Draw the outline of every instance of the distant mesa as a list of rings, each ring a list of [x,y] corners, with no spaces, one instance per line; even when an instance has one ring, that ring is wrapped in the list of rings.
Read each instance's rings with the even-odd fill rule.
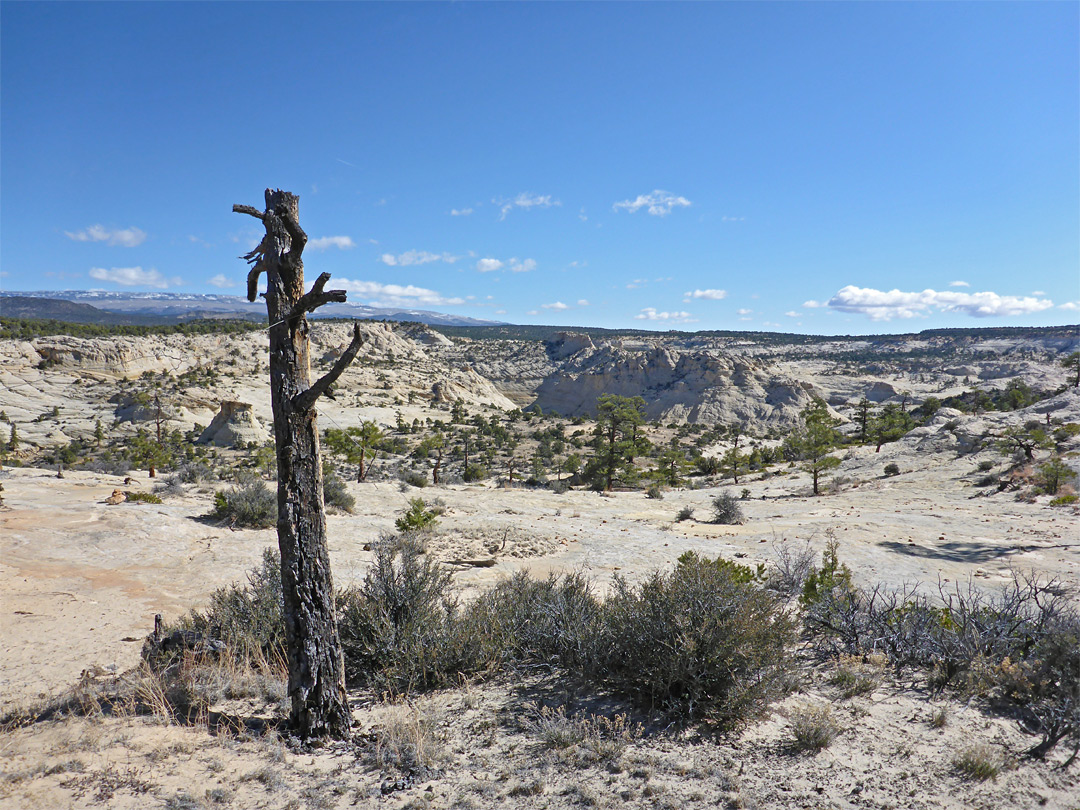
[[[211,444],[221,447],[230,447],[244,446],[252,442],[261,443],[269,438],[268,430],[260,426],[254,415],[252,405],[244,402],[226,400],[221,403],[219,411],[209,426],[203,431],[198,440],[199,444]]]
[[[550,357],[554,360],[563,360],[583,350],[595,348],[593,341],[588,334],[568,331],[561,331],[556,333],[552,339],[547,342],[547,350]]]

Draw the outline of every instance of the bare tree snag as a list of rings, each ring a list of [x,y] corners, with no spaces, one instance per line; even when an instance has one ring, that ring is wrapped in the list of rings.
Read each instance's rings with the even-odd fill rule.
[[[330,274],[323,273],[305,296],[302,253],[308,239],[298,222],[298,197],[290,192],[266,189],[264,212],[251,206],[235,205],[232,211],[253,216],[263,221],[266,233],[259,246],[243,258],[253,265],[248,277],[248,299],[255,301],[260,274],[266,273],[266,301],[269,318],[270,378],[278,470],[278,537],[281,556],[284,615],[291,705],[290,725],[302,737],[347,738],[352,721],[346,697],[342,654],[334,609],[333,588],[326,536],[322,472],[315,403],[354,359],[362,343],[358,326],[353,329],[352,341],[333,368],[314,384],[310,384],[308,323],[305,315],[325,303],[346,300],[345,290],[323,291]]]

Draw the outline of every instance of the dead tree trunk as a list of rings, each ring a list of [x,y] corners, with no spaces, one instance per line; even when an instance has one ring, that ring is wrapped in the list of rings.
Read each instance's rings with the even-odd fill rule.
[[[305,314],[326,303],[346,301],[344,290],[323,291],[330,274],[322,273],[305,295],[302,256],[308,237],[298,223],[298,197],[288,192],[266,189],[264,212],[246,205],[233,205],[233,212],[248,214],[262,221],[266,232],[259,246],[244,257],[253,265],[248,276],[248,299],[255,301],[261,272],[267,275],[266,303],[269,317],[270,379],[278,471],[278,535],[282,569],[283,603],[291,705],[290,725],[302,737],[328,736],[346,739],[352,721],[345,694],[344,668],[334,608],[333,587],[326,536],[321,459],[314,404],[353,360],[362,344],[359,329],[355,324],[351,343],[329,372],[311,386],[309,371],[309,326]]]

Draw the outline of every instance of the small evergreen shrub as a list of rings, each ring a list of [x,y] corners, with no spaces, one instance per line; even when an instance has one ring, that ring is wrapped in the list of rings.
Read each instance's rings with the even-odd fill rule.
[[[661,500],[664,498],[663,493],[659,486],[653,485],[646,490],[646,497],[650,499]]]
[[[729,491],[724,491],[713,499],[714,523],[729,525],[741,524],[745,521],[741,507],[735,497]]]
[[[324,502],[326,506],[338,508],[347,513],[351,513],[355,505],[355,497],[350,494],[344,481],[331,469],[324,469]]]
[[[887,477],[891,477],[896,476],[900,474],[900,469],[897,463],[891,462],[884,467],[884,475]]]
[[[423,498],[412,498],[409,502],[409,509],[395,521],[395,525],[399,532],[406,533],[413,533],[428,530],[434,527],[439,512],[434,509],[429,509]]]
[[[464,482],[471,483],[483,480],[489,477],[489,472],[482,464],[469,464],[464,471],[462,477]]]

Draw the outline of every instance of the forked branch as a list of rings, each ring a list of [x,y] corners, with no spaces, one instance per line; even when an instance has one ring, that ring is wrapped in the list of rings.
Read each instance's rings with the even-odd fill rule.
[[[358,323],[354,323],[354,328],[352,340],[349,345],[331,369],[308,389],[293,397],[292,402],[293,408],[298,411],[306,411],[313,407],[319,397],[325,394],[355,358],[363,342]]]
[[[295,318],[312,311],[325,304],[335,302],[342,303],[347,300],[347,292],[343,290],[333,290],[326,292],[323,288],[332,275],[324,272],[317,279],[309,292],[303,295],[290,312],[289,319]]]

